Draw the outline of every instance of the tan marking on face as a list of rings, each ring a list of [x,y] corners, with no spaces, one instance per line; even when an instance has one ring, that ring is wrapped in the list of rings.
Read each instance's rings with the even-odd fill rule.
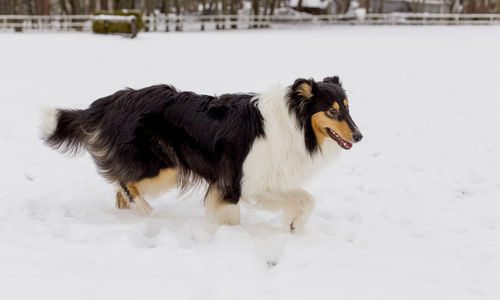
[[[344,99],[344,105],[347,109],[348,107],[348,103],[347,99]]]
[[[341,122],[333,120],[332,119],[333,123],[330,128],[336,132],[341,138],[349,142],[354,142],[353,137],[353,133],[348,124],[346,121],[341,121]]]
[[[326,116],[325,112],[321,111],[312,115],[311,121],[312,127],[316,137],[318,144],[320,145],[324,142],[325,138],[332,139],[325,128],[330,128],[335,132],[343,139],[350,142],[354,142],[352,137],[353,133],[346,121],[340,121],[334,120]],[[335,107],[336,102],[333,106]]]
[[[310,85],[306,83],[302,83],[298,88],[298,91],[299,95],[303,97],[308,99],[312,97],[313,96],[312,91],[312,89]]]
[[[316,137],[318,144],[321,145],[324,141],[325,138],[329,138],[329,136],[327,132],[326,133],[326,128],[330,124],[332,120],[327,117],[323,111],[319,111],[321,112],[316,113],[312,116],[311,121],[312,127]]]
[[[338,103],[336,102],[334,102],[333,107],[335,110],[339,111],[340,108]]]

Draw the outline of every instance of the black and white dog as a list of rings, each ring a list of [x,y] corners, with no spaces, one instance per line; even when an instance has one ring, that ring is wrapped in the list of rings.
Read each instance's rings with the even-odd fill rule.
[[[341,148],[348,150],[363,137],[350,116],[347,97],[337,76],[325,78],[322,82],[298,78],[291,87],[277,88],[261,94],[225,94],[217,97],[177,91],[173,86],[161,85],[136,90],[128,89],[97,100],[87,110],[72,110],[60,109],[47,111],[42,125],[43,139],[49,145],[64,152],[76,153],[83,148],[89,152],[102,175],[117,186],[116,202],[118,208],[129,208],[132,201],[144,213],[150,213],[152,209],[143,196],[154,196],[177,185],[183,190],[204,181],[207,185],[205,204],[207,214],[222,224],[240,224],[239,204],[241,200],[257,203],[265,208],[283,211],[291,230],[300,229],[307,221],[314,206],[314,198],[301,188],[304,182],[339,154]]]

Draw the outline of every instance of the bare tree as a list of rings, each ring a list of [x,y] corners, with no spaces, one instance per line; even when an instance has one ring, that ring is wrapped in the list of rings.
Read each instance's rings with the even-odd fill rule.
[[[100,0],[100,9],[104,11],[108,11],[109,9],[109,5],[108,0]]]
[[[270,0],[270,8],[269,15],[274,15],[274,11],[276,6],[277,1],[275,0]]]
[[[350,7],[351,1],[352,0],[346,0],[345,3],[346,1],[345,6],[345,8],[343,12],[343,13],[347,13]]]
[[[258,15],[259,14],[260,0],[252,0],[252,8],[254,15]]]
[[[170,9],[171,1],[169,0],[163,0],[162,3],[162,7],[161,12],[166,14],[170,13]],[[152,7],[151,10],[152,12]]]
[[[35,3],[36,14],[41,15],[47,15],[50,13],[49,8],[49,4],[50,4],[49,0],[36,0]]]
[[[370,12],[371,0],[363,0],[361,6],[362,7],[364,7],[365,8],[367,13],[369,13]]]
[[[479,11],[481,13],[486,13],[487,11],[487,7],[486,0],[480,0]]]
[[[348,12],[350,6],[351,0],[335,0],[335,3],[337,8],[337,12],[340,13],[347,13],[347,10]],[[382,1],[384,0],[380,0]]]
[[[274,10],[276,5],[276,0],[265,0],[264,5],[264,10],[263,15],[272,15],[274,14]]]

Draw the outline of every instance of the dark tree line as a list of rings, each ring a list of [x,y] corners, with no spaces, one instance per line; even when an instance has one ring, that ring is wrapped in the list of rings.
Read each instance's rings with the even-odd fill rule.
[[[173,13],[179,14],[199,12],[201,10],[201,14],[236,14],[238,10],[243,7],[243,0],[0,0],[0,14],[20,14],[37,15],[60,14],[89,14],[95,11],[102,11],[128,9],[138,10],[144,13],[152,13],[156,10],[164,14]],[[283,7],[288,4],[288,0],[251,0],[252,6],[252,10],[260,14],[273,14],[276,7]]]
[[[158,11],[166,14],[173,13],[177,14],[200,13],[208,15],[225,14],[236,14],[243,6],[243,0],[0,0],[0,14],[17,14],[38,15],[61,14],[90,14],[96,11],[103,11],[127,9],[133,9],[148,14]],[[463,8],[463,12],[472,13],[500,12],[500,0],[459,0],[446,0],[451,13],[459,2]],[[289,0],[248,0],[251,4],[251,12],[256,15],[273,15],[276,8],[289,6]],[[379,0],[380,3],[377,8],[373,7],[376,0],[359,0],[362,7],[366,8],[368,12],[382,12],[384,0]],[[351,0],[333,0],[339,13],[347,12],[351,4]],[[414,12],[424,11],[427,0],[408,0]],[[303,6],[304,0],[298,0],[298,10]]]

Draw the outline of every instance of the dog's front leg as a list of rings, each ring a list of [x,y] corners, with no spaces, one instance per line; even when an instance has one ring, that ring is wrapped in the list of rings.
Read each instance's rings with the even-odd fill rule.
[[[260,194],[255,197],[257,205],[261,208],[273,211],[281,211],[284,219],[291,232],[296,232],[301,230],[307,222],[314,208],[315,202],[313,196],[304,190],[300,189],[296,190],[283,192],[266,192]]]
[[[288,218],[290,221],[290,231],[293,232],[300,231],[308,221],[311,214],[315,206],[315,202],[313,196],[304,190],[301,189],[288,193],[290,196],[289,205],[288,202],[286,208],[284,211],[284,215],[288,214]]]

